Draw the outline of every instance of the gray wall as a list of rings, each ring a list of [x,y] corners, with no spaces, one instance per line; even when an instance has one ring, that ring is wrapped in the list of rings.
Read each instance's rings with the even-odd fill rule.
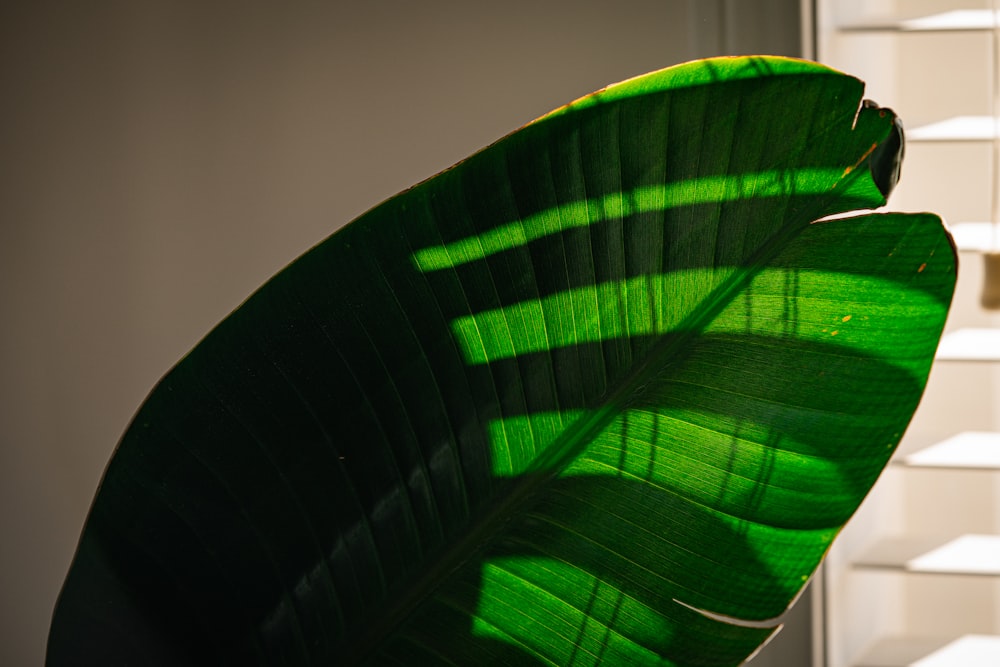
[[[623,0],[616,2],[509,0],[499,3],[371,1],[364,3],[124,0],[120,2],[5,2],[0,10],[0,406],[0,665],[41,665],[49,616],[102,469],[133,412],[160,375],[257,286],[301,252],[377,202],[451,164],[553,107],[611,82],[701,55],[751,51],[797,53],[797,2]]]

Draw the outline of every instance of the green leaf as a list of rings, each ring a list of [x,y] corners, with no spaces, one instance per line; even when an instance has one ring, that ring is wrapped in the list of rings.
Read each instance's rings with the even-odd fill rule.
[[[735,665],[767,638],[886,464],[919,401],[954,289],[957,258],[936,215],[871,214],[816,222],[829,214],[880,206],[897,178],[902,139],[893,113],[861,102],[861,82],[813,63],[756,56],[692,62],[615,85],[556,111],[373,209],[287,267],[217,327],[161,381],[138,412],[108,466],[56,609],[49,641],[49,664],[100,664]]]

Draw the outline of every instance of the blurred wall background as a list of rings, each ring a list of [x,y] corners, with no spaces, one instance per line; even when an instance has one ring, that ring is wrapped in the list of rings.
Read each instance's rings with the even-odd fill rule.
[[[38,1],[0,4],[0,665],[41,665],[50,614],[103,468],[135,409],[162,374],[258,285],[310,246],[377,202],[431,175],[546,111],[611,82],[699,56],[741,52],[800,53],[798,1],[780,0],[507,0],[500,2],[370,0],[364,3],[165,0],[58,2]],[[807,617],[771,647],[806,656]],[[767,657],[756,661],[794,667],[808,659]]]

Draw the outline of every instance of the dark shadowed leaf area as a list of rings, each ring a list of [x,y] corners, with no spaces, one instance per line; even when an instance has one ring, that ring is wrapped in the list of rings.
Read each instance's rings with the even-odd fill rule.
[[[107,468],[55,611],[48,649],[49,665],[737,665],[766,640],[883,469],[919,401],[954,289],[957,256],[940,220],[932,214],[862,214],[819,221],[830,214],[880,207],[899,174],[901,127],[891,111],[862,103],[862,82],[816,64],[781,58],[743,57],[693,62],[613,85],[543,117],[455,166],[377,206],[305,254],[256,292],[163,378],[136,414]]]

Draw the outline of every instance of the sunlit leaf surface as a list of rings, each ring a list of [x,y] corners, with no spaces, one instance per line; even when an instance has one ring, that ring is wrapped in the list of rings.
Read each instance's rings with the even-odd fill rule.
[[[956,253],[936,216],[889,214],[814,222],[832,213],[881,206],[898,173],[899,133],[892,112],[861,104],[862,83],[815,64],[776,58],[731,58],[692,63],[627,81],[562,108],[372,210],[309,252],[259,290],[166,376],[137,413],[107,470],[58,605],[49,642],[49,664],[735,665],[766,639],[887,462],[919,401],[953,291]]]

